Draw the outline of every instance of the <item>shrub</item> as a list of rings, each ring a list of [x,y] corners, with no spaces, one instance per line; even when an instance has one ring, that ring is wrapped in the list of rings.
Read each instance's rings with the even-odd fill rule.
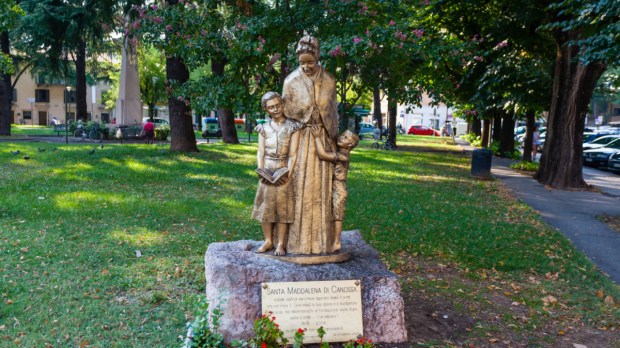
[[[162,125],[162,126],[155,128],[155,134],[154,136],[155,140],[159,140],[164,141],[170,136],[170,127],[167,125]]]
[[[510,165],[511,168],[516,170],[532,172],[536,172],[538,170],[539,164],[540,163],[535,162],[523,161],[519,161],[521,162],[514,163]]]

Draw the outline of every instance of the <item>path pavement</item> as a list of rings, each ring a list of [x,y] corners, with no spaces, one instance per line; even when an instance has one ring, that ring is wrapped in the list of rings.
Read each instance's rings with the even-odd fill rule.
[[[609,276],[616,284],[620,284],[620,234],[601,221],[597,217],[601,215],[620,216],[620,175],[585,167],[583,172],[586,182],[600,189],[601,193],[593,192],[553,190],[543,186],[529,176],[518,173],[509,167],[513,160],[493,157],[492,162],[492,175],[506,185],[521,200],[539,212],[546,222],[557,229],[573,243],[577,249],[583,252],[598,268]],[[474,149],[466,143],[458,142],[465,152],[470,152]]]

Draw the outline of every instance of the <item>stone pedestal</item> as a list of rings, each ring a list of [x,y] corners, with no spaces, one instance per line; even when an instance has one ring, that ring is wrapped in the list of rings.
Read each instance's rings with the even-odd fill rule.
[[[403,300],[400,294],[400,284],[397,276],[388,270],[380,260],[377,252],[363,241],[359,231],[344,231],[342,235],[342,250],[351,253],[351,259],[345,262],[316,265],[300,265],[262,256],[255,252],[263,242],[246,240],[226,243],[213,243],[209,245],[205,257],[206,288],[207,298],[212,308],[221,302],[223,313],[219,330],[229,342],[234,339],[247,339],[253,336],[253,323],[261,314],[261,283],[268,282],[322,281],[361,279],[364,332],[364,337],[380,343],[394,343],[406,341],[407,335],[404,321]]]

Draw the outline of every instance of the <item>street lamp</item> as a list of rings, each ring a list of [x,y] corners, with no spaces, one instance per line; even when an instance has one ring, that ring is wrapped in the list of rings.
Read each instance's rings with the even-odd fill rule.
[[[65,99],[65,143],[68,144],[68,101],[72,87],[70,86],[66,86],[66,91],[67,91]]]
[[[157,76],[153,76],[152,78],[153,84],[153,93],[152,97],[153,109],[150,116],[152,115],[153,118],[157,116],[158,115],[155,115],[156,110],[155,106],[157,98],[156,97],[156,86],[159,79]]]
[[[28,98],[28,101],[31,105],[31,111],[30,115],[31,119],[31,126],[33,126],[33,118],[34,120],[33,107],[34,103],[36,100],[36,98]]]

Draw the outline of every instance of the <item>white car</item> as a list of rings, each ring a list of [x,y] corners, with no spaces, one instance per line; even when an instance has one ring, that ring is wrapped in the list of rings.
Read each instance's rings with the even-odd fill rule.
[[[161,118],[155,118],[154,117],[153,122],[155,125],[155,127],[158,127],[164,125],[169,125],[169,121]],[[143,123],[146,123],[149,118],[150,117],[144,117],[143,119]]]
[[[615,140],[619,139],[620,135],[606,135],[597,138],[589,142],[584,143],[583,146],[583,150],[589,150],[604,147]]]

